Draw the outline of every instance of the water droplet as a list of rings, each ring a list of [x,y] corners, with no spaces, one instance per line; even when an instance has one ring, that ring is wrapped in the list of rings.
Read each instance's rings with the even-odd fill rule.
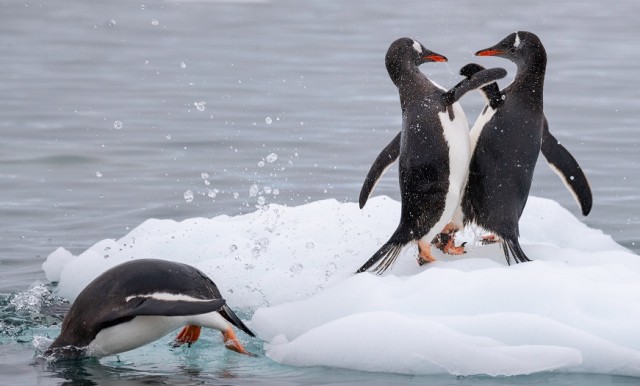
[[[156,19],[152,19],[151,22],[152,25],[155,26],[159,25],[159,21]]]
[[[271,117],[267,117],[266,116],[265,121],[267,124],[271,124],[273,121]]]
[[[266,237],[256,240],[256,244],[263,249],[266,249],[269,245],[269,239]]]
[[[275,196],[279,195],[279,193],[280,193],[278,188],[274,188],[272,191],[272,194]]]
[[[258,257],[261,255],[261,251],[260,248],[256,247],[254,247],[251,252],[252,252],[252,255],[257,258]]]
[[[216,192],[210,189],[208,189],[207,196],[211,198],[215,198],[217,194]]]
[[[306,248],[309,249],[313,249],[315,245],[314,244],[313,242],[307,242],[306,244]]]
[[[290,266],[290,271],[295,275],[299,274],[303,269],[303,265],[298,263]]]
[[[573,180],[576,178],[574,176],[570,176],[570,180],[574,181]]]
[[[201,178],[204,180],[209,178],[211,176],[208,173],[204,172],[201,173]]]
[[[266,201],[265,197],[263,196],[259,196],[257,200],[259,206],[260,205],[264,205]]]
[[[183,196],[184,196],[185,201],[189,203],[193,201],[194,197],[193,192],[190,190],[186,190],[188,191],[185,191]]]
[[[334,275],[336,273],[337,269],[337,267],[335,263],[331,262],[326,266],[325,273],[325,278],[327,279]]]
[[[145,10],[145,7],[147,7],[143,4],[141,4],[140,7],[141,10]]]
[[[231,252],[233,252],[237,250],[238,248],[235,244],[231,244],[229,248]]]
[[[278,157],[277,154],[273,153],[269,153],[271,154],[267,155],[266,160],[267,162],[272,163],[276,161]]]
[[[263,167],[265,166],[265,162],[263,161],[259,161],[257,165],[259,167]]]
[[[113,124],[114,129],[118,130],[122,129],[123,125],[122,121],[116,120]]]
[[[195,106],[197,110],[201,112],[206,110],[206,102],[202,101],[200,102],[194,102],[194,106]]]
[[[103,174],[99,171],[98,171],[95,173],[97,175],[95,176],[99,178],[103,176]]]
[[[180,64],[180,67],[183,69],[187,67],[187,65],[186,61],[182,61]]]
[[[109,27],[113,27],[117,24],[116,20],[112,19],[108,21],[108,25]]]
[[[208,186],[212,183],[208,180],[204,180],[204,184]]]
[[[234,192],[233,194],[233,198],[236,199],[240,198],[239,197],[239,193],[238,192]]]
[[[171,135],[167,135],[166,138],[167,140],[171,140],[172,139]]]
[[[272,188],[268,186],[265,186],[263,189],[264,193],[267,194],[271,194],[272,190]]]
[[[244,269],[246,270],[250,270],[256,267],[252,264],[245,264]]]
[[[259,189],[258,185],[257,184],[253,184],[250,188],[249,193],[251,197],[256,197],[258,195]]]

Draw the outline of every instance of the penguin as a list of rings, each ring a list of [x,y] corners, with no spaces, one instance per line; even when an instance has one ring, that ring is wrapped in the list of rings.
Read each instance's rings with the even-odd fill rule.
[[[514,259],[516,263],[530,261],[519,243],[519,220],[527,201],[538,155],[541,151],[552,169],[560,176],[576,199],[584,216],[588,215],[592,206],[592,196],[589,182],[575,159],[551,134],[543,109],[543,90],[547,59],[546,52],[540,39],[531,32],[521,31],[510,34],[494,46],[477,52],[476,56],[499,56],[510,60],[518,66],[514,81],[502,91],[494,83],[481,88],[487,103],[470,132],[472,153],[469,169],[469,177],[462,201],[464,224],[475,223],[494,234],[501,243],[508,264]],[[483,70],[480,65],[472,65],[461,70],[470,77],[476,71]]]
[[[401,216],[399,225],[390,238],[356,273],[364,272],[377,263],[374,271],[380,275],[393,264],[403,247],[411,242],[418,242],[419,262],[428,262],[436,260],[430,253],[430,241],[448,224],[460,202],[467,177],[470,154],[470,145],[467,120],[457,100],[467,92],[506,76],[505,69],[493,69],[478,73],[448,91],[429,80],[418,68],[422,63],[447,61],[446,57],[429,50],[416,40],[404,37],[393,42],[386,53],[385,64],[390,77],[399,92],[403,119],[402,130],[380,154],[370,169],[360,194],[360,206],[363,207],[381,175],[395,160],[399,159],[401,203]]]
[[[73,303],[63,321],[61,332],[44,354],[47,358],[70,359],[85,357],[102,357],[135,349],[158,339],[181,326],[187,324],[176,340],[176,345],[197,341],[201,326],[218,330],[222,333],[226,348],[243,354],[252,355],[242,346],[231,326],[239,328],[251,337],[256,336],[226,304],[214,282],[199,270],[186,264],[154,259],[137,259],[116,266],[104,272],[84,288]]]

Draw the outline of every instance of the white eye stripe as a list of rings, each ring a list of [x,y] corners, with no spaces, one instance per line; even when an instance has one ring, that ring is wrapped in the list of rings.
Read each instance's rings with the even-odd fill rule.
[[[421,44],[414,40],[413,47],[418,53],[422,53],[422,49]]]
[[[513,47],[517,48],[520,45],[521,41],[518,33],[516,31],[516,35]]]

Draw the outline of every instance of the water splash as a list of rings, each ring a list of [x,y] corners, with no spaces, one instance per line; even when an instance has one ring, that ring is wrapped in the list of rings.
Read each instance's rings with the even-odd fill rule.
[[[114,129],[119,130],[123,128],[123,124],[122,121],[116,120],[113,124]]]

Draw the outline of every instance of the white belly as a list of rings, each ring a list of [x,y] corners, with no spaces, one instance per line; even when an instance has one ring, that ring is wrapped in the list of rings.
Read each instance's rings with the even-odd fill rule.
[[[225,330],[230,325],[217,311],[205,314],[188,316],[138,316],[128,322],[120,324],[101,330],[87,348],[87,355],[99,357],[115,354],[127,351],[143,346],[156,340],[164,336],[182,326],[189,324],[221,330]]]
[[[468,178],[468,174],[471,151],[468,122],[462,108],[459,103],[453,103],[453,108],[455,119],[451,122],[448,112],[443,112],[438,114],[441,124],[444,129],[444,136],[449,148],[449,189],[446,196],[445,206],[442,217],[438,221],[427,234],[422,238],[425,242],[429,242],[443,229],[446,224],[452,220],[454,213],[459,206],[466,183]]]
[[[483,113],[476,120],[472,128],[470,133],[471,145],[471,155],[474,152],[477,144],[477,142],[484,127],[491,118],[492,118],[496,111],[491,106],[487,105],[486,108],[486,112],[483,107]]]

